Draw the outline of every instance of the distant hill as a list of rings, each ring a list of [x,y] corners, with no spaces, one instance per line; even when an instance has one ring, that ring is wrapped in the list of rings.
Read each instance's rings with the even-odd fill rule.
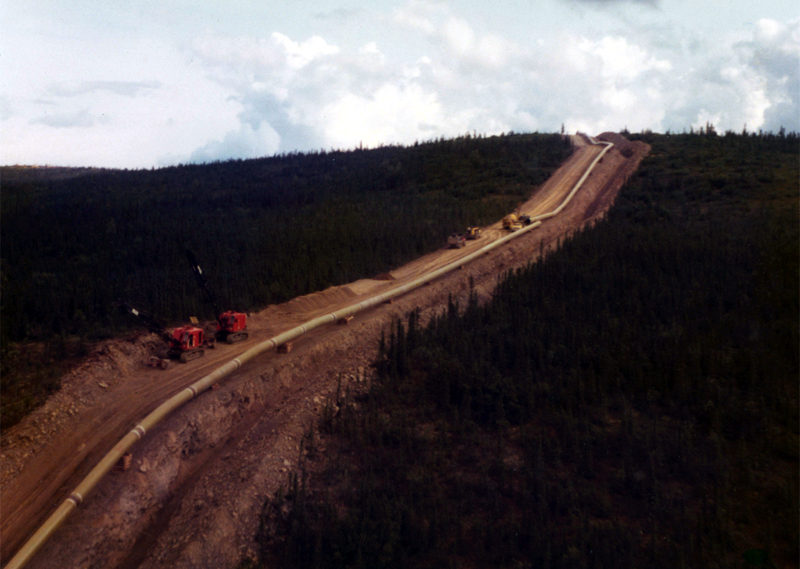
[[[7,166],[0,168],[0,172],[2,184],[13,184],[62,180],[95,173],[107,172],[107,169],[95,168],[62,167],[48,166],[30,166],[17,165],[13,166]]]

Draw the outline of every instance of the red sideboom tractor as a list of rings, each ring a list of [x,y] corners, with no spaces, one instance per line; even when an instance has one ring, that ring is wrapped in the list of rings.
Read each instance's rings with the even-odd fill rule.
[[[189,324],[174,329],[171,334],[158,323],[153,316],[148,313],[135,308],[123,301],[118,301],[118,307],[143,320],[151,331],[159,335],[169,345],[165,358],[152,356],[146,363],[152,367],[167,368],[169,359],[176,359],[184,363],[204,355],[204,348],[215,348],[215,337],[207,336],[202,328]]]
[[[207,280],[193,253],[187,248],[186,253],[197,281],[200,287],[205,293],[206,299],[213,309],[217,320],[216,340],[232,343],[240,341],[248,337],[246,318],[246,314],[230,310],[225,312],[220,312],[217,306],[214,296],[209,288]]]
[[[215,339],[206,335],[203,329],[190,324],[173,330],[173,335],[170,341],[170,348],[167,354],[169,358],[175,358],[184,363],[197,358],[203,356],[205,347],[211,348],[215,348]]]
[[[123,301],[117,301],[118,306],[122,309],[144,321],[152,332],[156,333],[167,342],[169,347],[164,358],[153,356],[146,362],[148,366],[166,369],[169,359],[176,359],[184,363],[204,355],[204,348],[214,348],[216,340],[232,343],[246,339],[249,335],[247,329],[246,314],[230,310],[225,312],[220,312],[201,268],[192,252],[186,248],[187,255],[198,283],[205,293],[206,298],[213,308],[216,316],[216,330],[212,333],[208,333],[201,327],[197,326],[197,320],[192,317],[192,323],[174,329],[171,334],[158,323],[153,316],[146,312],[137,309]]]

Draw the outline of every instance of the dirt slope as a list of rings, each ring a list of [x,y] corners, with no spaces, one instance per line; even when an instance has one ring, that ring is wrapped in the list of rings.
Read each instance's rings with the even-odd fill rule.
[[[183,567],[236,566],[242,557],[255,556],[254,538],[262,503],[277,490],[297,461],[299,440],[341,378],[344,388],[363,387],[382,332],[392,320],[419,306],[424,316],[441,309],[450,294],[465,299],[471,278],[481,298],[488,299],[500,273],[526,264],[578,227],[604,215],[622,184],[650,149],[644,143],[631,143],[616,134],[597,137],[619,144],[602,159],[565,211],[536,229],[455,272],[387,304],[358,315],[348,326],[331,326],[317,330],[296,341],[290,354],[265,354],[173,414],[134,448],[131,469],[110,474],[32,560],[30,567],[86,566],[91,567]],[[150,334],[99,346],[86,363],[63,380],[63,389],[31,416],[3,434],[0,469],[2,562],[6,562],[97,462],[136,422],[168,397],[249,348],[304,321],[328,313],[408,281],[445,264],[504,234],[497,223],[485,229],[483,238],[460,250],[441,249],[377,279],[366,279],[272,306],[249,317],[250,340],[233,346],[221,345],[201,359],[163,371],[146,368],[141,363],[157,340]],[[550,211],[558,205],[600,150],[576,138],[577,151],[521,208],[532,215]]]

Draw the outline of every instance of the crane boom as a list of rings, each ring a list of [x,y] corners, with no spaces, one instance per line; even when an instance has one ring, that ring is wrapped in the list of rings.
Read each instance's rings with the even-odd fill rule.
[[[218,307],[214,296],[208,285],[208,282],[195,256],[187,247],[185,250],[193,272],[200,287],[204,292],[209,303],[213,307],[215,319],[219,320],[222,313]]]
[[[170,345],[173,341],[173,337],[150,313],[135,308],[126,302],[118,299],[117,305],[120,309],[125,311],[130,314],[137,317],[145,323],[150,331],[157,334]]]
[[[200,287],[204,291],[207,300],[212,307],[217,321],[217,327],[216,338],[231,343],[246,339],[248,336],[246,318],[246,314],[229,310],[223,313],[219,308],[213,293],[208,285],[208,282],[194,254],[187,248],[185,248],[186,254],[191,266],[196,279]]]

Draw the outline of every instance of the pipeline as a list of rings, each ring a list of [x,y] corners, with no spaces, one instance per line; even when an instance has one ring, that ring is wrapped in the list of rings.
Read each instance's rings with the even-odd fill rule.
[[[27,563],[71,513],[79,506],[88,494],[134,444],[140,440],[163,419],[179,407],[261,354],[299,337],[318,327],[336,322],[402,295],[466,264],[517,237],[540,226],[542,221],[560,213],[572,199],[603,155],[613,147],[613,143],[597,141],[583,134],[592,145],[602,144],[606,146],[593,161],[561,204],[554,211],[531,218],[532,223],[493,242],[437,270],[404,285],[327,315],[319,317],[280,334],[253,347],[170,398],[149,414],[112,448],[57,509],[20,549],[4,569],[21,569]]]

